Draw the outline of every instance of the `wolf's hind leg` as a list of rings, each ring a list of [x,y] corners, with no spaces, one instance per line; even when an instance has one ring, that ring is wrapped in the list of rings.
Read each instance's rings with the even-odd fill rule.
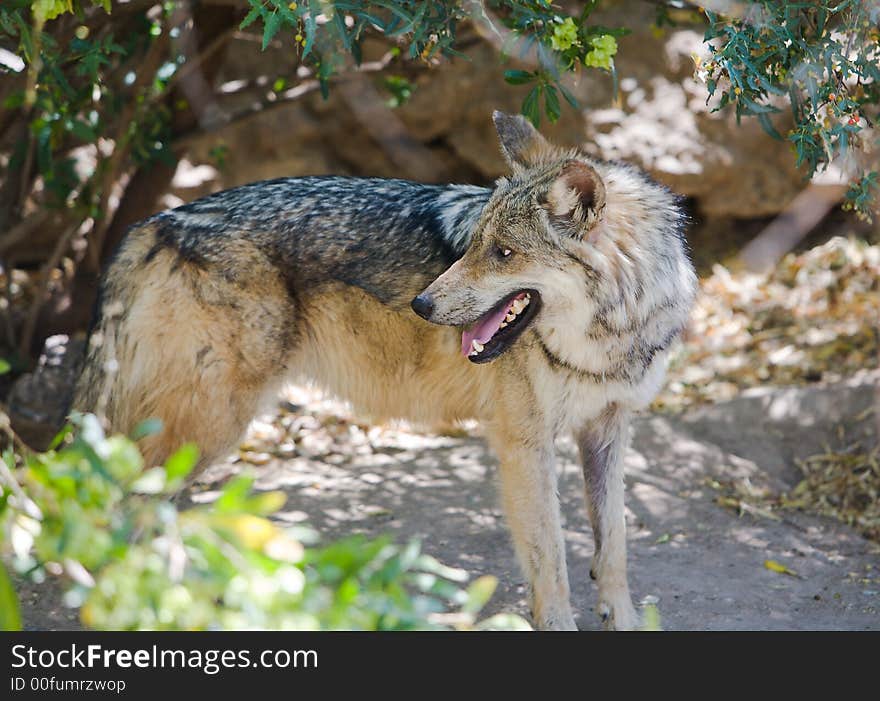
[[[85,368],[78,387],[74,409],[103,412],[114,431],[129,433],[144,419],[157,418],[163,423],[161,431],[140,441],[147,466],[161,463],[184,442],[195,442],[201,451],[200,468],[225,455],[238,441],[263,400],[277,386],[286,369],[293,313],[290,299],[278,276],[253,249],[239,242],[236,249],[230,244],[224,249],[231,261],[224,270],[210,263],[183,262],[173,249],[163,249],[143,259],[142,242],[137,238],[126,246],[109,272],[99,322],[91,340]]]
[[[525,421],[515,424],[503,422],[490,427],[490,441],[500,460],[500,486],[502,506],[511,532],[515,550],[531,591],[533,617],[539,629],[577,630],[570,605],[570,596],[564,543],[557,490],[554,443],[551,437],[535,442],[535,436],[523,436],[521,427],[529,423]]]
[[[169,357],[163,365],[164,374],[152,391],[145,394],[140,416],[159,418],[162,422],[161,432],[142,440],[140,444],[147,466],[161,463],[186,441],[198,444],[200,454],[198,469],[203,468],[222,458],[235,448],[259,408],[266,391],[264,385],[267,378],[250,377],[246,369],[236,362],[232,362],[206,342],[189,359],[185,356]],[[204,354],[200,361],[194,361],[200,353]],[[168,349],[173,353],[175,349],[173,345]]]
[[[609,405],[598,417],[576,435],[584,472],[587,510],[592,524],[595,546],[591,576],[598,580],[599,598],[598,610],[607,629],[630,630],[639,625],[639,618],[632,604],[627,579],[623,460],[628,440],[629,413],[615,405]]]

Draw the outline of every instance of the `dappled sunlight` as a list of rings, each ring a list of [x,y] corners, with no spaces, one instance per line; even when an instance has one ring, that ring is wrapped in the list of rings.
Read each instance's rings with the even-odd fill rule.
[[[844,421],[873,402],[873,387],[856,384],[844,394],[827,390],[787,390],[775,404],[765,396],[747,397],[680,417],[644,415],[634,422],[632,448],[627,457],[627,518],[632,591],[636,600],[657,601],[665,628],[750,628],[757,616],[777,611],[762,627],[794,627],[808,611],[814,626],[834,628],[842,621],[878,620],[878,606],[847,573],[876,563],[880,550],[840,525],[798,512],[737,511],[725,505],[726,484],[744,484],[756,492],[790,488],[785,466],[814,443],[835,438],[833,419]],[[499,507],[494,474],[498,463],[483,441],[464,432],[453,437],[421,434],[405,426],[354,428],[359,425],[342,405],[319,395],[298,395],[300,416],[322,418],[296,424],[304,431],[366,437],[360,451],[351,451],[337,464],[309,451],[319,444],[332,454],[341,448],[332,438],[308,444],[308,456],[274,457],[264,465],[249,465],[240,459],[223,467],[228,471],[252,470],[260,490],[282,489],[289,499],[279,515],[281,522],[310,525],[327,540],[357,532],[373,536],[389,533],[398,543],[417,536],[427,552],[474,575],[494,573],[501,581],[488,610],[527,613],[521,576],[514,564],[511,542]],[[594,544],[584,504],[581,470],[573,442],[560,439],[557,469],[574,604],[582,627],[597,627],[589,609],[595,605],[595,588],[588,575]],[[773,437],[777,424],[794,452],[785,459],[756,459],[750,437],[754,431]],[[274,437],[292,441],[297,448],[304,443],[283,426],[290,405],[257,421],[245,443],[249,448],[254,436]],[[219,476],[205,474],[205,492],[196,484],[192,500],[212,499],[211,482]],[[836,593],[865,605],[826,608]],[[765,568],[765,561],[781,562],[798,576],[780,574]],[[728,423],[734,419],[739,430],[731,434]],[[798,447],[799,435],[812,434]]]

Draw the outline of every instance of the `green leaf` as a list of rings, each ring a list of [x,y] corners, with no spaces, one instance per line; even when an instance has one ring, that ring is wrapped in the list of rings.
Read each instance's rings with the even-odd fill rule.
[[[2,104],[5,109],[15,109],[23,105],[24,101],[24,91],[14,91],[6,98]]]
[[[275,513],[283,506],[287,498],[283,492],[279,491],[272,491],[259,494],[247,499],[246,504],[248,512],[260,516],[268,516]]]
[[[279,12],[274,12],[266,18],[262,44],[262,50],[265,50],[280,28],[282,18]]]
[[[261,6],[253,6],[239,26],[239,29],[243,29],[247,27],[253,23],[257,18],[261,16]]]
[[[2,457],[3,460],[10,469],[14,467],[16,463],[15,460],[15,455],[11,447],[7,447],[3,452]]]
[[[306,58],[311,53],[315,40],[317,32],[316,11],[315,3],[310,3],[311,10],[305,19],[306,42],[303,48],[302,58]]]
[[[566,101],[572,108],[576,109],[580,108],[579,102],[561,83],[556,85]]]
[[[11,366],[9,362],[3,358],[0,358],[0,374],[4,374],[9,372],[11,370]]]
[[[149,418],[142,421],[136,425],[131,434],[131,440],[136,441],[151,435],[156,434],[162,430],[162,421],[157,418]]]
[[[522,114],[528,118],[536,128],[540,121],[540,114],[539,101],[542,89],[542,85],[538,85],[531,90],[524,100],[521,108]]]
[[[347,28],[343,16],[338,12],[334,12],[333,19],[336,33],[340,38],[346,51],[351,52],[352,50],[352,37]]]
[[[91,126],[81,120],[77,119],[72,122],[70,130],[72,134],[84,142],[91,143],[97,139],[97,134]]]
[[[522,70],[507,70],[504,74],[504,79],[508,84],[515,85],[519,85],[529,83],[535,79],[535,74],[531,72]]]
[[[169,486],[171,487],[175,486],[191,473],[198,461],[199,455],[199,449],[195,443],[187,443],[180,448],[166,460],[165,469]]]
[[[755,115],[775,113],[779,112],[779,109],[771,105],[758,103],[744,96],[744,94],[740,96],[740,101],[747,107],[747,113]]]
[[[466,601],[462,607],[462,611],[470,614],[476,614],[486,605],[496,589],[498,581],[495,577],[487,575],[479,578],[472,583],[467,589],[466,594]]]
[[[37,135],[37,159],[40,170],[43,174],[51,174],[52,170],[52,149],[51,144],[52,130],[51,125],[47,124],[39,129]]]
[[[545,89],[545,107],[548,117],[552,123],[556,123],[561,115],[560,103],[556,89],[552,86],[547,85]]]
[[[646,631],[662,631],[660,615],[656,605],[650,604],[645,607],[643,615],[643,622],[641,630]]]
[[[5,631],[19,631],[23,628],[17,596],[12,583],[4,566],[0,562],[0,630]]]
[[[557,51],[562,52],[567,50],[578,43],[578,27],[575,23],[573,17],[567,17],[564,21],[555,25],[550,39],[552,48]]]
[[[229,482],[223,489],[220,496],[215,503],[216,510],[220,513],[230,513],[242,511],[246,507],[247,499],[254,481],[253,475],[245,474],[236,477]]]
[[[66,437],[68,435],[73,431],[73,426],[68,423],[56,434],[49,445],[47,450],[51,451],[56,449]]]
[[[131,486],[132,491],[141,494],[157,494],[163,491],[166,486],[166,473],[162,468],[154,467],[144,472]]]
[[[776,129],[767,113],[759,113],[757,116],[759,122],[765,132],[776,140],[783,140],[783,138]]]
[[[510,631],[529,631],[533,629],[526,620],[521,617],[514,614],[510,614],[502,613],[491,617],[480,622],[475,626],[477,630]]]

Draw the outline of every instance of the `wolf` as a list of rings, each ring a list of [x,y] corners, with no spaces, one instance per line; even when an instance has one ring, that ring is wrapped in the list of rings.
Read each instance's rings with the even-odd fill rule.
[[[115,430],[129,432],[144,418],[160,418],[162,431],[140,441],[147,463],[159,464],[180,444],[194,440],[201,448],[203,466],[229,453],[261,406],[287,381],[310,381],[343,398],[374,420],[401,419],[427,425],[478,419],[498,459],[500,501],[528,587],[533,618],[541,629],[575,629],[557,491],[555,438],[573,435],[582,460],[587,510],[596,544],[590,574],[598,583],[598,611],[607,629],[633,629],[639,624],[627,581],[623,462],[631,415],[649,403],[661,387],[671,346],[686,325],[697,282],[683,233],[685,218],[678,197],[633,166],[591,159],[582,149],[553,146],[523,117],[495,113],[493,117],[510,173],[491,188],[462,185],[428,185],[400,180],[335,177],[282,178],[229,189],[156,215],[131,228],[106,271],[73,408],[101,413]]]

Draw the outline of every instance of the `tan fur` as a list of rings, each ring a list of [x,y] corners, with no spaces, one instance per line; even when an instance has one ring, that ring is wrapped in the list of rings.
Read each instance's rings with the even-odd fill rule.
[[[235,445],[264,398],[272,393],[284,376],[286,359],[277,331],[288,327],[292,311],[278,274],[244,241],[235,242],[249,275],[232,282],[192,265],[180,263],[172,252],[161,249],[147,266],[126,266],[126,261],[140,261],[155,242],[152,232],[147,230],[130,235],[120,256],[119,269],[124,267],[125,285],[119,299],[106,299],[103,324],[91,337],[90,344],[99,346],[107,374],[101,386],[88,373],[80,380],[73,408],[90,409],[101,407],[114,430],[130,433],[143,419],[160,416],[164,426],[160,434],[143,439],[142,447],[147,465],[159,464],[185,442],[195,441],[202,449],[202,466],[211,463]],[[253,295],[242,295],[242,286],[247,286]]]
[[[306,310],[308,341],[292,360],[293,380],[314,382],[325,389],[348,400],[363,414],[377,421],[404,418],[423,425],[454,422],[484,416],[489,409],[495,374],[494,367],[487,372],[469,362],[458,352],[460,334],[456,329],[426,324],[409,311],[393,311],[362,291],[346,287],[344,293],[334,286],[329,286],[309,299]]]
[[[250,275],[233,283],[193,265],[180,264],[174,253],[163,249],[143,268],[126,267],[126,290],[138,290],[131,300],[106,299],[104,325],[91,337],[108,365],[125,370],[107,373],[107,385],[96,388],[87,373],[80,383],[73,407],[86,409],[106,398],[104,413],[115,431],[130,432],[142,419],[161,416],[164,430],[141,441],[148,464],[159,464],[184,442],[194,441],[204,450],[202,464],[208,464],[233,447],[258,409],[286,381],[311,382],[350,401],[362,414],[376,421],[404,418],[427,426],[486,416],[495,383],[495,368],[477,368],[458,353],[459,333],[453,328],[428,325],[408,311],[393,311],[359,289],[330,284],[303,299],[300,309],[293,309],[279,275],[242,241],[235,242],[242,249],[234,252]],[[127,241],[118,265],[141,259],[156,241],[150,231],[134,232]],[[295,317],[306,318],[298,331],[308,340],[288,352],[279,340],[278,330],[288,328]],[[128,310],[124,315],[113,316],[114,305]]]

